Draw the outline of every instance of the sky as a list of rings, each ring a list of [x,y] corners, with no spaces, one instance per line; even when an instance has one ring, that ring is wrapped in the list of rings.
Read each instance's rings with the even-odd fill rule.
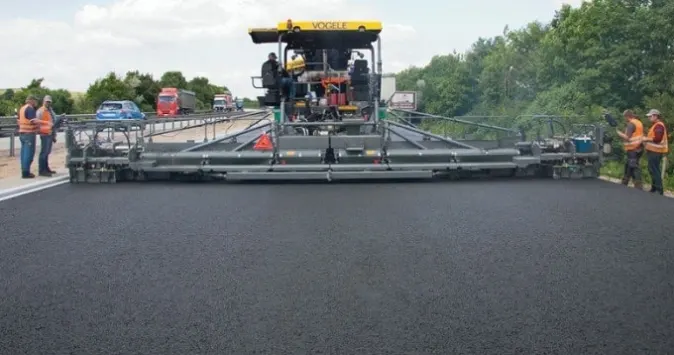
[[[195,76],[205,76],[216,85],[227,85],[235,96],[255,97],[263,93],[252,87],[250,77],[259,75],[260,66],[270,51],[277,51],[276,45],[254,45],[247,33],[248,27],[274,27],[277,22],[289,19],[304,20],[377,20],[383,22],[382,41],[382,56],[385,72],[396,72],[413,65],[424,66],[433,56],[465,51],[480,37],[491,37],[501,34],[506,24],[512,29],[521,27],[532,21],[548,22],[564,2],[577,7],[583,0],[517,0],[512,3],[500,0],[336,0],[322,1],[300,0],[73,0],[63,1],[29,0],[18,1],[0,0],[0,42],[3,48],[0,58],[0,88],[15,88],[27,85],[32,78],[44,77],[44,86],[85,92],[90,83],[112,71],[122,74],[130,70],[152,73],[156,78],[168,70],[180,70],[189,79]]]

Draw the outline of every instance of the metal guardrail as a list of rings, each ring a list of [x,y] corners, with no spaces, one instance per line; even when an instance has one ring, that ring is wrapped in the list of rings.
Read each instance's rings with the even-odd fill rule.
[[[64,117],[69,120],[90,119],[95,118],[96,113],[89,113],[85,114],[58,114],[57,117]],[[17,126],[16,121],[18,117],[16,114],[12,116],[0,116],[0,128],[7,126],[9,129],[12,126]],[[156,112],[142,112],[147,116],[152,116],[156,115]]]
[[[97,113],[86,113],[84,114],[57,114],[57,116],[65,118],[71,120],[90,119],[94,119]],[[4,123],[15,124],[16,118],[17,120],[17,115],[13,115],[11,116],[0,116],[0,125],[3,125]],[[199,110],[187,115],[165,116],[161,116],[164,117],[170,118],[177,117],[183,117],[193,115],[209,113],[214,112],[211,108],[207,110]],[[148,112],[143,112],[146,116],[148,118],[156,117],[156,111],[152,111]]]
[[[0,138],[9,137],[13,131],[15,132],[18,128],[16,121],[18,116],[0,116]],[[95,120],[96,113],[89,114],[74,114],[66,115],[62,114],[57,116],[61,118],[65,118],[67,122],[79,122],[89,120]],[[201,110],[187,115],[165,116],[161,116],[161,119],[192,117],[196,115],[201,115],[209,113],[216,113],[211,110]],[[146,116],[145,120],[157,118],[156,112],[143,112]],[[59,132],[63,131],[63,127],[57,131],[59,131]]]
[[[134,119],[112,120],[83,119],[81,118],[92,117],[96,115],[86,114],[74,115],[66,116],[66,124],[62,126],[59,132],[63,132],[67,127],[78,129],[96,128],[104,130],[108,130],[123,127],[137,127],[143,129],[148,128],[151,135],[166,133],[173,130],[180,129],[190,129],[204,126],[204,124],[215,124],[226,120],[229,116],[234,117],[241,115],[246,115],[265,112],[262,110],[250,110],[243,112],[214,112],[209,110],[208,112],[204,112],[187,115],[159,117],[153,115],[141,120]],[[18,135],[15,124],[12,129],[7,129],[5,137],[0,137],[0,142],[5,138],[9,138],[9,156],[14,158],[16,147],[16,138]],[[80,120],[68,120],[68,117],[78,116]],[[5,150],[1,146],[0,150]]]

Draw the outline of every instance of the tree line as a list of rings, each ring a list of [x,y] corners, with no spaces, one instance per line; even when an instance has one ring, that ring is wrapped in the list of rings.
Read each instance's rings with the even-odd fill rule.
[[[447,116],[474,115],[516,117],[522,115],[542,114],[584,117],[595,122],[604,110],[621,113],[625,109],[632,109],[643,114],[648,108],[657,108],[666,115],[674,115],[674,2],[667,0],[593,0],[575,8],[564,5],[549,23],[532,22],[520,29],[511,30],[506,26],[502,35],[487,39],[479,38],[468,52],[435,56],[427,66],[408,68],[397,75],[398,90],[419,90],[421,94],[420,111]],[[418,88],[420,79],[426,84]]]
[[[41,99],[46,95],[52,96],[54,110],[57,114],[64,113],[68,114],[91,113],[105,100],[133,100],[143,112],[151,112],[156,110],[156,98],[162,87],[174,87],[186,89],[195,92],[198,110],[207,109],[211,107],[214,95],[228,91],[227,86],[214,84],[204,77],[196,77],[188,81],[180,71],[169,71],[165,73],[157,80],[150,74],[137,71],[129,71],[123,77],[112,72],[92,83],[83,95],[76,95],[64,89],[51,89],[43,86],[43,78],[34,79],[25,87],[18,89],[5,89],[0,96],[0,116],[10,116],[24,103],[27,95],[34,95]],[[257,100],[244,99],[244,105],[249,107],[257,105]]]

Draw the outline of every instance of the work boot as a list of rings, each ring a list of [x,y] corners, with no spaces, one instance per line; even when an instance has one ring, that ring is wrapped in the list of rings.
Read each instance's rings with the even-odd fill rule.
[[[648,191],[652,193],[658,192],[658,189],[653,186],[651,186],[651,189]]]
[[[31,173],[22,173],[22,178],[25,179],[30,179],[35,178],[35,175]]]

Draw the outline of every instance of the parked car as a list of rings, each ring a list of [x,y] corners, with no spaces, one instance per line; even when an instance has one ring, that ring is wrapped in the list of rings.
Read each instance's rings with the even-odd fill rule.
[[[119,101],[104,101],[99,107],[96,113],[96,120],[115,120],[132,119],[139,120],[147,118],[144,113],[140,111],[139,107],[132,101],[128,100],[123,100]]]

